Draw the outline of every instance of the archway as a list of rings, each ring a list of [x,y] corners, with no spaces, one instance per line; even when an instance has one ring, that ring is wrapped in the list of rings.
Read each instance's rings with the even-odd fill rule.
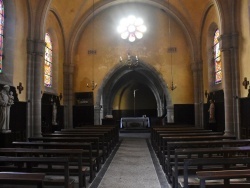
[[[135,90],[139,91],[140,89],[145,92],[143,97],[149,97],[151,101],[146,105],[139,104],[139,108],[149,108],[148,111],[152,110],[152,114],[158,117],[164,116],[167,114],[168,118],[168,122],[172,122],[174,120],[168,117],[173,117],[173,110],[172,103],[167,86],[165,82],[158,71],[153,67],[149,64],[144,62],[139,62],[138,66],[130,69],[127,65],[119,64],[109,72],[103,81],[100,87],[96,98],[95,111],[95,124],[99,124],[101,119],[105,115],[113,113],[114,103],[119,106],[115,109],[119,111],[122,104],[124,108],[124,106],[120,100],[122,99],[130,100],[133,98],[133,91]],[[127,114],[142,115],[138,112],[134,112],[131,108],[131,101],[125,106],[131,111]],[[130,97],[126,93],[130,93]],[[123,97],[124,94],[127,97]],[[155,109],[155,115],[153,112]]]

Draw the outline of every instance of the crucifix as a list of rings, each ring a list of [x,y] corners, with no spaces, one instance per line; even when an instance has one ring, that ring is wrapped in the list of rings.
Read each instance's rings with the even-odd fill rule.
[[[135,116],[135,97],[136,91],[139,89],[134,89],[133,93],[134,95],[134,118]]]
[[[19,82],[19,86],[18,84],[17,88],[19,92],[20,95],[22,93],[20,92],[24,89],[21,82]]]
[[[249,80],[248,82],[247,77],[245,77],[243,82],[242,83],[242,84],[245,88],[246,90],[248,85],[249,85]]]

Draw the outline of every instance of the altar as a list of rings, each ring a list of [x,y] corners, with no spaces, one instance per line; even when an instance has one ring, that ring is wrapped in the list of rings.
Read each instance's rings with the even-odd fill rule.
[[[129,125],[135,123],[140,124],[140,127],[150,127],[150,124],[149,117],[125,117],[121,118],[120,124],[120,128],[127,128],[131,126]]]

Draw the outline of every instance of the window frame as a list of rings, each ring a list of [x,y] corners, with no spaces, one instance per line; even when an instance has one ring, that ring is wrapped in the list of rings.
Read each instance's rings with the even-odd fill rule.
[[[46,32],[45,37],[45,52],[44,57],[45,55],[44,60],[44,85],[45,87],[52,88],[53,78],[53,44],[51,38],[51,36],[49,32]],[[51,78],[48,80],[51,82],[47,83],[46,81],[46,77],[47,77]],[[50,70],[48,74],[46,70],[48,68],[46,67],[47,65],[49,69],[50,67]],[[47,42],[47,39],[47,35],[49,39]],[[50,43],[49,45],[46,43],[48,42]],[[50,55],[47,55],[47,53],[50,53]]]

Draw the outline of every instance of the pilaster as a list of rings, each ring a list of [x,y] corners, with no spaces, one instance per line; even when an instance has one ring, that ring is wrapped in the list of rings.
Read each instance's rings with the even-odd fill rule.
[[[237,64],[238,54],[237,46],[238,42],[238,35],[236,34],[232,34],[230,35],[221,35],[220,39],[220,43],[223,61],[223,80],[224,92],[225,114],[225,135],[237,135],[238,133],[239,121],[239,106],[237,98],[239,90],[238,81],[239,83],[238,76],[238,68]]]
[[[64,102],[65,106],[64,117],[64,122],[65,128],[73,128],[73,110],[74,100],[73,85],[73,81],[74,65],[72,64],[64,64]]]
[[[167,122],[170,123],[174,123],[174,109],[173,105],[165,107],[167,108]]]
[[[27,112],[28,120],[27,131],[28,129],[27,135],[30,136],[40,136],[41,134],[41,98],[42,78],[44,58],[45,47],[45,43],[44,40],[35,40],[27,39],[28,65],[27,87],[28,91],[28,108]]]
[[[191,64],[191,69],[193,73],[194,87],[194,101],[195,119],[195,126],[200,127],[204,126],[203,125],[203,94],[202,85],[203,81],[202,68],[202,61],[198,61]]]

